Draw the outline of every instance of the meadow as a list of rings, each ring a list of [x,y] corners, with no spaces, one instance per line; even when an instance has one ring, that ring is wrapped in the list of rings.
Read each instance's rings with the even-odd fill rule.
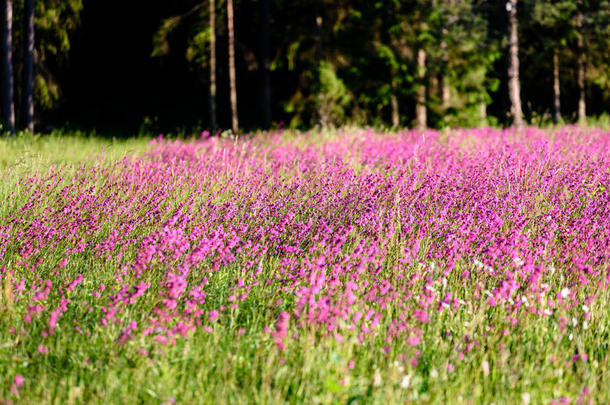
[[[610,403],[610,131],[566,126],[553,129],[485,129],[386,133],[363,129],[297,133],[278,132],[238,138],[200,137],[182,140],[158,138],[114,141],[80,137],[0,138],[0,403],[320,403],[387,403],[525,404]]]

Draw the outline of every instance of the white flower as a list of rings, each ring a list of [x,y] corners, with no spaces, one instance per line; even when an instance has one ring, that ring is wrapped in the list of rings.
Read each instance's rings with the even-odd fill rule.
[[[522,395],[522,398],[523,404],[528,405],[530,402],[531,398],[529,393],[528,392],[524,392]]]
[[[550,309],[546,308],[548,309],[545,309],[544,313],[549,316],[553,314],[553,313]]]
[[[408,387],[410,383],[410,375],[404,375],[402,379],[400,384],[401,388],[405,389],[408,388]]]
[[[570,293],[570,290],[567,288],[563,288],[560,293],[562,297],[563,299],[564,297],[564,299],[568,297]]]
[[[589,308],[588,306],[583,304],[582,308],[585,313],[588,313],[590,309]]]
[[[381,376],[379,370],[375,370],[375,372],[373,378],[373,386],[377,387],[381,385],[382,379],[381,381]]]
[[[489,370],[489,363],[487,361],[483,361],[481,365],[485,378],[486,377],[488,376],[490,371]]]
[[[568,336],[570,341],[574,340],[573,339],[573,334],[571,333],[570,332],[569,336]]]
[[[583,323],[583,329],[586,330],[588,329],[588,322],[585,320]]]
[[[572,319],[572,323],[575,328],[578,324],[578,322],[576,318],[574,316]]]
[[[439,375],[437,370],[435,369],[431,369],[430,373],[430,377],[433,379],[434,379],[438,378],[438,374]]]

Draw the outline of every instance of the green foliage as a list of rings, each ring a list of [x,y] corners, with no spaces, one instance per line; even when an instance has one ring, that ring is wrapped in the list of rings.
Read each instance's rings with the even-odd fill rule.
[[[168,55],[170,51],[170,46],[169,39],[170,35],[179,25],[182,21],[183,17],[181,16],[172,16],[172,17],[165,19],[161,25],[158,29],[153,38],[153,49],[151,55],[153,57],[159,57]]]
[[[322,122],[334,125],[353,123],[372,125],[391,125],[392,110],[397,104],[401,124],[409,123],[413,120],[416,89],[425,86],[429,125],[437,128],[494,124],[497,120],[482,113],[489,107],[490,113],[502,117],[506,94],[497,90],[507,82],[504,61],[506,29],[505,2],[473,0],[317,0],[271,0],[271,55],[273,115],[278,120],[289,121],[291,126],[303,128]],[[551,59],[555,50],[559,55],[562,101],[566,118],[573,113],[576,88],[577,45],[581,40],[586,56],[587,102],[591,113],[598,114],[608,109],[610,101],[610,0],[518,0],[522,95],[527,116],[537,121],[551,109]],[[35,98],[37,111],[57,108],[62,95],[61,79],[69,76],[67,56],[87,2],[80,0],[36,0]],[[171,53],[179,53],[184,63],[175,70],[191,69],[199,73],[202,81],[207,82],[210,50],[209,4],[208,0],[184,0],[151,12],[158,27],[152,38],[152,58],[165,58]],[[249,103],[249,110],[256,110],[260,84],[251,82],[263,65],[258,53],[261,16],[258,2],[237,2],[237,62],[239,80],[240,104]],[[23,0],[14,0],[15,58],[17,64],[23,41],[22,32]],[[219,117],[224,115],[226,55],[220,50],[218,57],[218,86]],[[224,0],[216,0],[218,50],[226,48],[226,18]],[[423,80],[418,79],[416,58],[419,48],[426,51],[426,74]],[[16,105],[19,110],[21,69],[16,65]],[[261,114],[248,111],[252,122]],[[318,30],[317,17],[323,22]]]
[[[333,67],[330,63],[325,61],[320,64],[319,71],[319,76],[320,90],[317,96],[318,109],[320,116],[320,122],[324,125],[330,125],[335,126],[345,124],[345,109],[351,101],[351,98],[344,83],[337,75]]]
[[[83,5],[83,0],[42,0],[35,2],[35,73],[34,85],[35,95],[35,101],[38,107],[44,110],[48,110],[57,106],[61,95],[61,86],[57,79],[57,71],[62,68],[67,59],[67,55],[71,47],[71,36],[79,26]],[[20,50],[23,37],[21,24],[14,23],[15,37],[15,48]],[[14,3],[15,11],[15,20],[19,22],[23,12],[23,0],[19,0]]]
[[[37,32],[37,39],[40,58],[43,62],[47,60],[49,55],[56,55],[65,53],[70,50],[70,34],[79,26],[80,20],[80,15],[83,9],[83,0],[45,0],[35,2],[35,21]]]
[[[153,49],[151,55],[153,57],[164,57],[170,54],[173,42],[185,41],[185,60],[193,67],[198,69],[206,66],[209,61],[209,50],[211,35],[211,28],[209,25],[209,3],[206,1],[197,4],[193,7],[184,13],[166,18],[158,28],[153,37]],[[216,8],[217,31],[224,32],[223,15],[221,6],[222,2],[216,1]]]

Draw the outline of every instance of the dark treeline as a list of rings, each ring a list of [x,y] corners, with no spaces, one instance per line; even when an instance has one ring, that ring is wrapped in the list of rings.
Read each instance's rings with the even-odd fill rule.
[[[2,43],[1,68],[3,130],[59,127],[94,128],[104,132],[165,131],[240,127],[245,130],[281,125],[301,127],[348,124],[425,127],[534,124],[552,122],[575,122],[610,111],[610,1],[606,0],[257,0],[127,0],[1,0]]]

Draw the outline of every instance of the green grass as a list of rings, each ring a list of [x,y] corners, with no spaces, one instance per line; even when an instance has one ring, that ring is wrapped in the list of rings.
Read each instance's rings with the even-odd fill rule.
[[[88,162],[99,163],[101,156],[107,162],[115,161],[129,155],[138,155],[146,150],[149,138],[144,136],[126,139],[108,139],[99,136],[77,133],[64,134],[60,131],[46,135],[31,135],[23,133],[14,137],[0,136],[0,171],[2,178],[0,185],[0,198],[5,197],[17,180],[36,173],[43,175],[47,173],[54,167],[62,167],[68,174]]]

